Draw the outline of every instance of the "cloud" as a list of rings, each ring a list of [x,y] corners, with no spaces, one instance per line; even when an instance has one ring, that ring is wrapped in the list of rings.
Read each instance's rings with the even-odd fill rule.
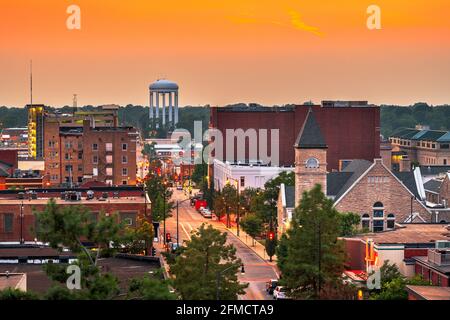
[[[287,9],[286,14],[286,21],[275,20],[264,18],[257,17],[253,16],[231,16],[227,17],[231,22],[238,24],[246,24],[253,23],[268,24],[291,28],[308,32],[313,34],[317,36],[323,36],[323,33],[316,27],[308,25],[301,20],[300,14],[296,11],[292,9]],[[289,15],[290,19],[287,19]]]
[[[319,27],[310,26],[306,24],[301,20],[301,16],[300,15],[297,11],[290,9],[287,11],[291,18],[291,25],[295,28],[299,30],[303,30],[314,34],[318,36],[323,36],[323,33],[319,31]]]

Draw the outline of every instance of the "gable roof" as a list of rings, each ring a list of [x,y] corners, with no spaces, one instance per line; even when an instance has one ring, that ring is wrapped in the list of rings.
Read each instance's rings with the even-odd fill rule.
[[[410,139],[420,132],[421,131],[417,129],[405,128],[401,128],[397,130],[390,136],[392,137],[406,139]]]
[[[328,190],[328,182],[330,182],[331,186],[330,190],[327,191],[327,195],[333,196],[338,199],[353,185],[355,181],[371,167],[373,163],[369,161],[360,159],[357,159],[352,161],[340,172],[329,174],[327,176],[327,188]]]
[[[422,130],[411,138],[413,140],[419,140],[436,141],[440,138],[446,134],[446,132],[445,131],[429,130]]]
[[[443,181],[441,180],[432,179],[430,180],[424,184],[424,186],[425,190],[431,192],[435,193],[439,193],[440,191],[441,186]]]
[[[418,190],[414,174],[415,173],[411,171],[409,172],[392,172],[405,186],[406,188],[410,190],[411,194],[412,192],[416,198],[420,199],[421,197]]]
[[[450,142],[450,131],[449,131],[438,139],[436,140],[439,142]]]
[[[322,133],[313,113],[312,108],[309,108],[306,118],[296,140],[294,147],[297,148],[311,148],[315,149],[320,148],[328,148],[323,137]]]

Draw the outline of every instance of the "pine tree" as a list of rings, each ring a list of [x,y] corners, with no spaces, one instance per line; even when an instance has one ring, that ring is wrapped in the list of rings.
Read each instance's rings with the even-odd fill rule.
[[[287,232],[287,237],[282,237],[280,246],[284,249],[278,251],[278,265],[282,273],[283,283],[291,290],[290,294],[295,298],[305,298],[320,299],[322,290],[329,285],[338,283],[344,268],[345,257],[342,245],[338,240],[340,229],[338,212],[333,206],[333,202],[322,193],[320,185],[316,185],[311,191],[304,193],[300,204],[294,211],[291,227]]]
[[[215,229],[210,225],[207,228],[204,223],[191,238],[187,243],[186,247],[176,259],[174,264],[170,268],[171,273],[175,276],[174,286],[184,300],[212,300],[216,299],[217,289],[217,279],[219,282],[220,298],[224,300],[236,300],[239,294],[243,294],[245,289],[248,285],[239,283],[237,273],[241,266],[241,260],[236,257],[236,249],[231,245],[226,244],[227,235]]]

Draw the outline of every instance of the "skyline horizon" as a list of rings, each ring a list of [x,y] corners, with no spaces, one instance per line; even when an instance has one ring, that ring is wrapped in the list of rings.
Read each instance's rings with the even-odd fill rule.
[[[378,0],[376,4],[380,10],[380,29],[370,29],[368,9],[373,3],[369,0],[349,0],[337,5],[332,0],[298,2],[294,0],[266,1],[204,0],[161,2],[134,1],[130,2],[76,0],[80,13],[80,28],[71,30],[66,26],[71,16],[67,11],[71,2],[48,0],[18,0],[13,3],[1,0],[0,36],[3,40],[0,55],[0,104],[19,107],[29,102],[29,61],[33,60],[34,93],[35,101],[45,101],[47,105],[62,106],[71,104],[73,94],[79,94],[79,103],[99,105],[111,100],[118,104],[148,105],[148,85],[158,78],[172,79],[180,85],[180,105],[227,105],[238,101],[268,105],[300,104],[305,101],[338,100],[367,100],[375,104],[411,105],[418,101],[439,105],[450,103],[450,62],[450,23],[445,14],[450,10],[450,2],[443,0]]]

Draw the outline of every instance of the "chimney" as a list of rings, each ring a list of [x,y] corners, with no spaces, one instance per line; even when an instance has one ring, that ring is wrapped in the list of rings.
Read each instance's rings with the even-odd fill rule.
[[[411,160],[406,156],[405,158],[405,156],[400,160],[399,167],[399,171],[402,172],[410,172],[411,170]]]

